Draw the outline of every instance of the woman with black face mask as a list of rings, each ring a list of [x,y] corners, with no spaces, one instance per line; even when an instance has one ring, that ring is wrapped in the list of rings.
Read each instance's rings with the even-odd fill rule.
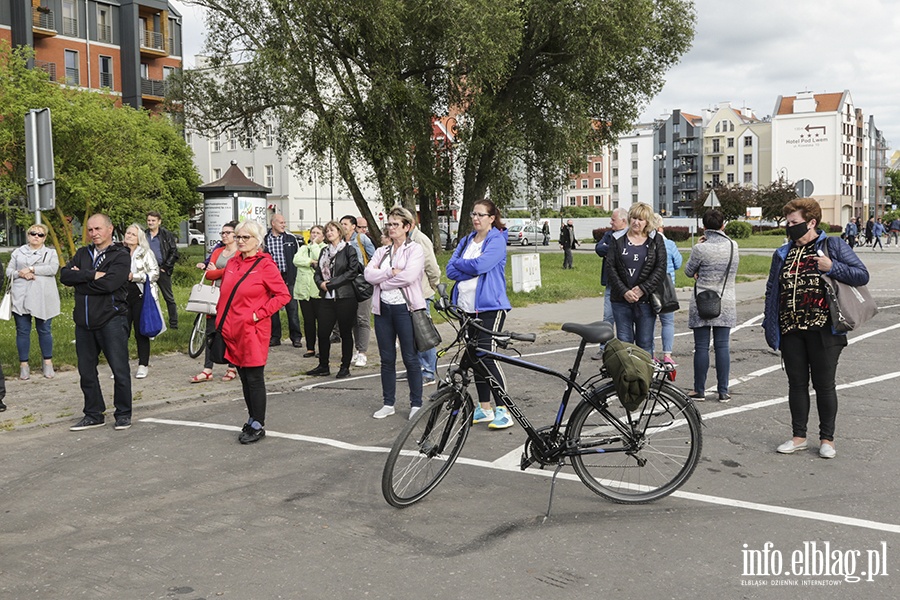
[[[846,334],[834,330],[821,276],[826,274],[835,279],[854,286],[868,284],[869,276],[867,269],[848,245],[815,229],[821,221],[821,209],[816,199],[800,198],[789,203],[782,209],[786,220],[786,231],[791,241],[775,251],[766,288],[765,310],[763,324],[767,342],[774,350],[780,350],[789,386],[789,404],[792,420],[792,438],[776,448],[778,453],[788,454],[807,449],[807,424],[810,407],[809,383],[811,378],[816,394],[817,409],[819,416],[819,457],[835,458],[834,436],[837,401],[835,378],[838,360],[842,350],[847,344]]]

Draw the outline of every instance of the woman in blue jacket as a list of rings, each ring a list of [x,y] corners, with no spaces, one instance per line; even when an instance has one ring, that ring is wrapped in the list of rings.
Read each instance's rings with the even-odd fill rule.
[[[786,219],[786,231],[791,241],[775,251],[767,283],[763,326],[767,342],[772,349],[780,350],[789,385],[789,405],[791,413],[793,438],[777,447],[777,453],[790,454],[807,448],[807,424],[810,406],[809,382],[811,378],[816,393],[820,444],[818,452],[823,459],[835,457],[834,434],[837,405],[835,378],[838,360],[842,350],[847,344],[846,334],[834,330],[821,276],[825,274],[839,281],[855,286],[868,284],[869,276],[867,269],[848,245],[817,230],[816,226],[821,222],[821,209],[816,199],[802,198],[790,202],[782,209]]]
[[[507,244],[507,233],[499,211],[491,200],[482,200],[475,204],[471,214],[474,230],[459,243],[446,267],[447,277],[456,281],[451,294],[451,301],[465,312],[482,320],[482,327],[497,331],[502,330],[506,313],[511,307],[507,296],[505,271]],[[512,426],[513,422],[502,399],[495,395],[496,411],[492,409],[490,385],[477,374],[475,378],[480,405],[474,413],[473,423],[488,422],[491,429],[504,429]],[[493,376],[505,386],[505,378],[499,366],[492,360],[485,360],[485,364]],[[489,334],[477,332],[479,347],[489,350],[493,349],[493,339]]]

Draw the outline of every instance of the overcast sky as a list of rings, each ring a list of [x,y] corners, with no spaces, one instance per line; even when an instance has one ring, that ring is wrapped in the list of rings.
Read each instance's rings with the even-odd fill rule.
[[[728,100],[736,107],[749,106],[759,118],[772,115],[778,95],[790,96],[805,90],[821,93],[850,90],[854,106],[875,117],[876,125],[895,149],[900,149],[900,68],[895,57],[900,36],[900,0],[696,0],[697,26],[693,47],[667,75],[663,91],[651,101],[644,113],[643,120],[650,120],[676,108],[694,114]],[[185,66],[194,66],[194,55],[201,52],[205,27],[201,10],[187,5],[183,0],[171,0],[184,17]]]

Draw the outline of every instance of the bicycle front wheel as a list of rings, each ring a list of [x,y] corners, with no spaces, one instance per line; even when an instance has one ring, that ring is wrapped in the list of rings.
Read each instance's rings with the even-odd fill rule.
[[[382,479],[382,492],[387,502],[398,508],[406,507],[422,499],[436,487],[446,475],[458,457],[466,440],[472,421],[474,410],[472,399],[467,393],[463,394],[451,386],[424,400],[422,408],[404,428],[393,445],[384,467]]]
[[[566,434],[578,449],[572,460],[575,472],[586,486],[599,495],[617,503],[641,504],[655,500],[670,494],[686,482],[698,464],[702,448],[701,422],[698,413],[681,391],[666,381],[661,387],[655,381],[646,401],[637,409],[629,413],[621,404],[612,385],[607,385],[594,392],[593,402],[582,401],[572,414]]]
[[[199,312],[196,316],[189,341],[189,357],[196,358],[205,350],[206,342],[206,337],[207,315]]]

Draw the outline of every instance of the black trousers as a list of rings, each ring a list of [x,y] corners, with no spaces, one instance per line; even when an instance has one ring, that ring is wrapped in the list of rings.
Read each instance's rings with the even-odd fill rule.
[[[573,256],[571,247],[565,246],[563,247],[564,253],[563,269],[569,269],[573,268]]]
[[[129,329],[133,329],[138,355],[138,361],[140,366],[149,366],[150,352],[150,339],[140,333],[140,319],[144,301],[142,293],[142,288],[133,282],[129,282],[128,287],[127,303],[128,305],[128,323]],[[153,302],[152,297],[148,301]]]
[[[352,332],[355,323],[358,304],[355,298],[326,299],[322,298],[316,302],[318,329],[319,355],[319,366],[329,368],[330,346],[330,334],[337,322],[341,337],[341,369],[349,369],[354,349],[354,344]]]
[[[264,375],[264,366],[252,367],[242,367],[238,366],[237,369],[242,385],[243,394],[250,418],[258,422],[262,427],[265,423],[267,396]]]
[[[166,304],[169,317],[169,328],[174,329],[178,327],[178,312],[172,289],[171,274],[160,270],[159,277],[157,283],[160,292]]]
[[[791,332],[781,337],[781,353],[789,385],[789,405],[791,413],[793,437],[807,438],[807,425],[810,408],[809,382],[811,378],[816,394],[816,400],[819,419],[819,439],[833,441],[838,403],[835,380],[837,366],[839,357],[843,348],[847,343],[846,336],[834,335],[829,331],[817,330]]]
[[[308,351],[314,351],[316,343],[317,327],[316,307],[321,300],[317,298],[311,298],[307,300],[299,300],[298,303],[302,315],[304,335],[306,336],[306,346]]]
[[[467,313],[471,316],[476,316],[482,320],[481,326],[487,329],[495,331],[501,331],[505,321],[506,311],[482,311],[476,315]],[[476,373],[475,380],[478,402],[488,404],[493,394],[496,406],[505,406],[505,402],[494,392],[485,378]],[[491,375],[500,383],[502,387],[506,389],[506,382],[505,377],[499,365],[492,359],[485,359],[484,363]],[[492,335],[476,330],[475,335],[478,341],[478,347],[487,350],[495,350],[496,346]]]

